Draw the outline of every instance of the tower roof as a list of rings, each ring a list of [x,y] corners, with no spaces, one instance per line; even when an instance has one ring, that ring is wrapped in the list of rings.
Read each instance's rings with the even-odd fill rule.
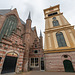
[[[48,7],[50,8],[44,9],[44,12],[48,10],[53,10],[57,8],[59,9],[60,5],[59,4],[57,5]]]
[[[31,16],[29,11],[28,19],[32,20],[31,19]]]

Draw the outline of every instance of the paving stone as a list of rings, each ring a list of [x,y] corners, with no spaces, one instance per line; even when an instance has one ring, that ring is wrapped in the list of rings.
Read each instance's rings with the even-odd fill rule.
[[[27,72],[18,74],[11,73],[7,74],[1,74],[4,75],[75,75],[75,71],[74,73],[68,72],[52,72],[40,71],[29,71],[31,72]]]

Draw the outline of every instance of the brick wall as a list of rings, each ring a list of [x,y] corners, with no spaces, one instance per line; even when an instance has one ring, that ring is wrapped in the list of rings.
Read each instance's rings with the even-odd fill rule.
[[[72,64],[75,72],[75,52],[64,52],[66,53],[62,52],[64,53],[57,53],[45,54],[45,67],[46,71],[65,71],[63,63],[64,60],[69,60],[73,63]],[[68,57],[66,58],[64,58],[64,55],[68,55]]]

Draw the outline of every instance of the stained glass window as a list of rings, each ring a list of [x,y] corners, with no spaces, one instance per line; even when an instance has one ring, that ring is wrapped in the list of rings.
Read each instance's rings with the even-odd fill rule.
[[[3,35],[10,36],[13,30],[16,30],[17,23],[17,19],[16,16],[12,15],[11,15],[7,17],[4,23],[0,33],[0,40],[5,36]]]
[[[59,47],[63,47],[67,46],[65,39],[62,32],[58,32],[60,33],[56,33],[56,36],[58,44]]]

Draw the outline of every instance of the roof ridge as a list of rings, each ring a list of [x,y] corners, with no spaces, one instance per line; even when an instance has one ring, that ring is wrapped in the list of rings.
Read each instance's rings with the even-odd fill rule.
[[[1,15],[5,15],[7,13],[11,11],[11,9],[0,9],[0,13]]]
[[[0,9],[1,10],[12,10],[10,9]]]

